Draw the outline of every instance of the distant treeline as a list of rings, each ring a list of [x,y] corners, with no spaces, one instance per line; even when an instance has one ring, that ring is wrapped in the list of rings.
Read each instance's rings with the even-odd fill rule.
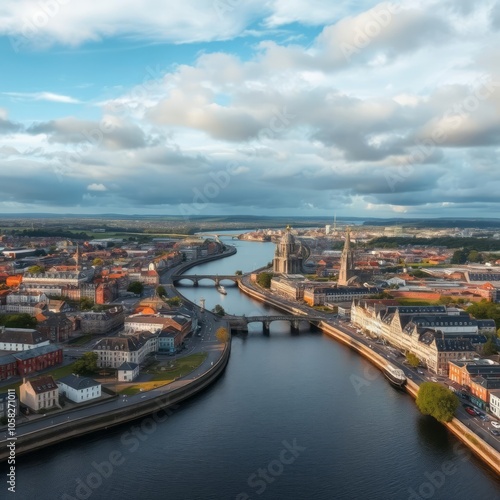
[[[400,246],[413,245],[441,246],[449,248],[472,248],[480,252],[491,251],[500,251],[500,240],[495,240],[483,238],[465,238],[443,237],[422,238],[416,237],[389,237],[383,236],[371,240],[365,245],[368,247],[391,248],[396,248]]]
[[[368,219],[364,221],[363,225],[368,226],[398,226],[420,228],[466,228],[489,229],[500,228],[500,219],[443,219]]]
[[[8,233],[19,236],[36,237],[56,237],[72,239],[78,239],[89,240],[89,235],[84,232],[75,232],[66,230],[50,229],[25,229],[21,230],[12,230]]]

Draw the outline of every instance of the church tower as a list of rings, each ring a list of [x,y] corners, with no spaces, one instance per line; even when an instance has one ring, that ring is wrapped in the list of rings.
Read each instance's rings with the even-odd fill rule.
[[[346,230],[345,242],[340,262],[340,269],[338,283],[339,285],[344,286],[346,285],[350,278],[354,276],[354,255],[351,249],[350,234],[350,230],[348,227]]]

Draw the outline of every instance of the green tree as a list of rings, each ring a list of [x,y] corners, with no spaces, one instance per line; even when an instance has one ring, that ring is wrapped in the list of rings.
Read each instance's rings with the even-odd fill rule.
[[[98,357],[97,353],[91,352],[87,352],[78,360],[74,363],[73,368],[74,373],[78,375],[89,375],[97,372],[98,367],[97,364]]]
[[[92,264],[92,266],[103,266],[104,262],[103,259],[96,257],[98,258],[93,259]]]
[[[87,297],[82,297],[79,301],[79,307],[81,311],[89,311],[95,306],[94,302],[91,298]]]
[[[477,262],[482,262],[482,257],[480,253],[476,250],[472,250],[468,253],[467,260],[470,262],[476,263]]]
[[[27,268],[27,272],[31,274],[40,274],[45,272],[45,268],[42,266],[38,265],[34,265]]]
[[[419,358],[414,354],[412,352],[408,352],[406,356],[408,363],[411,367],[415,368],[419,366],[420,362]]]
[[[235,273],[235,275],[242,276],[240,275],[244,275],[243,274],[242,270],[236,270]]]
[[[18,314],[6,314],[0,316],[0,325],[4,326],[8,328],[25,328],[32,329],[36,328],[37,322],[36,318],[33,317],[28,314],[24,313]]]
[[[468,255],[468,251],[465,249],[459,249],[454,252],[450,262],[452,263],[450,264],[464,264],[467,260]]]
[[[166,290],[164,286],[160,285],[156,287],[156,293],[159,297],[163,297],[166,296]]]
[[[212,310],[212,312],[220,316],[224,316],[226,313],[224,309],[221,305],[217,304]]]
[[[182,301],[179,296],[178,298],[177,296],[166,300],[167,304],[172,307],[177,307],[181,305],[182,303]]]
[[[257,278],[257,282],[261,287],[270,289],[271,284],[271,280],[273,276],[273,274],[268,272],[262,272],[258,274]]]
[[[467,312],[473,316],[478,319],[494,319],[497,328],[500,328],[500,304],[489,302],[484,299],[479,302],[473,304],[466,309]]]
[[[229,338],[230,338],[229,333],[226,328],[222,327],[220,327],[216,332],[216,337],[220,342],[224,343],[228,342]]]
[[[130,283],[127,289],[127,291],[134,293],[141,296],[144,290],[144,284],[138,281],[133,281],[135,282]]]
[[[497,354],[498,352],[495,341],[493,336],[488,336],[488,339],[483,348],[483,355],[486,356]]]
[[[440,422],[447,422],[451,421],[459,405],[459,399],[453,392],[438,383],[430,382],[423,382],[420,386],[417,396],[416,403],[422,414],[426,415],[430,415]]]

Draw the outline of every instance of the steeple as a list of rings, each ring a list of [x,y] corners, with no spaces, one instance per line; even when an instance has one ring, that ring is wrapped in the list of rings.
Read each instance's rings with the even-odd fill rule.
[[[340,285],[345,286],[349,280],[354,274],[354,258],[353,253],[351,249],[350,234],[350,229],[348,226],[346,229],[345,241],[343,251],[341,256],[339,276],[338,283]]]

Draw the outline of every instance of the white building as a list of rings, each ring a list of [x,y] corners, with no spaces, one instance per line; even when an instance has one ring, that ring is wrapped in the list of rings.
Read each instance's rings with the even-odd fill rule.
[[[494,414],[496,417],[500,419],[500,389],[490,390],[490,412]]]
[[[118,381],[125,382],[129,382],[134,380],[139,374],[139,365],[135,363],[128,362],[124,362],[119,366],[118,371]]]
[[[125,362],[129,362],[141,364],[148,355],[158,351],[158,335],[148,332],[142,332],[134,335],[110,337],[104,338],[98,341],[95,345],[93,351],[98,355],[98,359],[97,363],[99,367],[105,367],[118,368]]]
[[[43,346],[49,345],[50,341],[47,335],[38,331],[33,329],[11,328],[6,328],[0,325],[0,350],[9,351],[23,351]]]
[[[57,384],[59,388],[59,393],[65,396],[70,400],[77,403],[88,401],[101,397],[101,384],[90,378],[86,377],[80,377],[77,375],[70,374],[58,380]]]

